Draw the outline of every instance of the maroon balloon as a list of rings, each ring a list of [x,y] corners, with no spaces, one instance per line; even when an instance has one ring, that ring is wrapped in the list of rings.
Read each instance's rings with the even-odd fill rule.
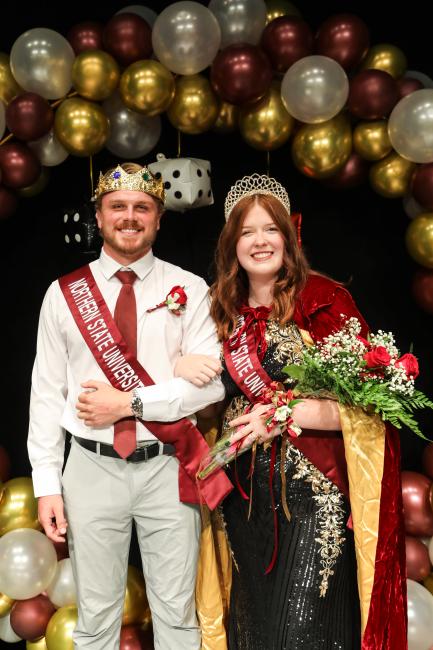
[[[10,217],[16,210],[18,205],[18,200],[14,193],[2,186],[0,186],[0,219],[6,219]]]
[[[346,70],[350,70],[359,64],[369,48],[369,33],[367,25],[356,15],[343,13],[332,16],[322,23],[316,35],[316,50],[317,54],[327,56],[335,60]]]
[[[355,152],[351,154],[351,155],[344,166],[334,175],[322,183],[327,187],[338,190],[345,189],[349,189],[360,185],[366,181],[368,174],[369,164]]]
[[[355,116],[362,119],[379,119],[387,116],[391,111],[399,99],[398,89],[395,79],[389,74],[381,70],[369,69],[360,72],[351,79],[348,101],[348,109]]]
[[[102,36],[103,32],[103,25],[97,22],[91,21],[87,21],[74,25],[67,34],[67,38],[75,53],[77,55],[84,51],[98,49],[102,49],[103,45],[103,40]]]
[[[151,630],[143,631],[139,626],[133,625],[123,626],[121,630],[119,650],[154,650],[153,636]]]
[[[433,314],[433,270],[421,268],[414,274],[412,285],[412,293],[415,300],[419,307],[428,313]]]
[[[429,210],[433,210],[433,163],[427,163],[417,167],[412,178],[412,194],[416,201],[423,207]]]
[[[433,536],[433,511],[430,502],[430,490],[433,482],[428,478],[420,473],[409,471],[402,471],[402,491],[403,499],[404,519],[406,531],[409,535],[420,536]]]
[[[423,470],[426,475],[433,479],[433,443],[429,443],[424,449],[422,458]],[[433,293],[432,296],[433,298]]]
[[[15,633],[23,639],[30,641],[44,636],[46,628],[51,617],[55,611],[55,607],[47,597],[42,595],[39,595],[31,599],[16,601],[11,609],[10,620],[11,626]]]
[[[7,481],[9,479],[11,470],[11,463],[10,458],[6,450],[3,446],[0,446],[0,481],[3,482]],[[0,205],[3,200],[1,192],[2,187],[0,190]],[[1,219],[1,214],[0,217]]]
[[[40,138],[50,130],[54,121],[54,113],[48,101],[38,94],[31,92],[26,92],[12,99],[6,109],[6,123],[9,130],[20,140],[29,141],[35,140]]]
[[[237,105],[255,102],[265,95],[270,86],[272,78],[272,69],[268,58],[257,46],[246,44],[235,44],[227,47],[219,52],[213,62],[211,69],[211,82],[217,94],[225,101]]]
[[[273,68],[280,72],[284,72],[295,62],[301,58],[312,54],[313,48],[313,34],[308,24],[300,18],[296,16],[280,16],[269,23],[266,27],[262,35],[261,46],[269,58]]]
[[[135,14],[125,12],[112,17],[105,27],[103,33],[103,40],[105,48],[117,61],[126,66],[140,59],[148,58],[152,53],[151,29],[147,22],[142,18]]]
[[[420,581],[426,578],[430,572],[430,560],[428,550],[424,543],[414,537],[406,536],[405,542],[406,550],[406,574],[407,578],[417,581]]]
[[[397,80],[397,86],[400,99],[408,95],[417,90],[424,89],[424,84],[417,79],[407,77],[403,77]]]
[[[39,177],[41,168],[40,163],[35,154],[26,145],[16,142],[3,144],[0,148],[0,169],[2,173],[2,181],[5,186],[15,189],[19,189],[30,185],[36,181]]]
[[[67,540],[66,538],[64,542],[52,542],[54,546],[56,553],[58,562],[64,559],[69,558],[69,549]]]

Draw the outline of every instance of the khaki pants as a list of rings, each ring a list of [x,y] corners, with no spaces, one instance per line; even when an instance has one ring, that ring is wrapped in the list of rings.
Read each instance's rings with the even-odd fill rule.
[[[199,507],[180,503],[178,495],[178,462],[175,457],[162,455],[145,462],[133,463],[100,455],[82,448],[74,440],[63,477],[63,492],[67,519],[69,523],[68,538],[71,559],[77,588],[78,620],[74,635],[75,650],[118,650],[132,525],[135,520],[141,554],[148,599],[152,614],[156,650],[200,650],[200,633],[196,618],[194,593],[196,577],[200,528]]]

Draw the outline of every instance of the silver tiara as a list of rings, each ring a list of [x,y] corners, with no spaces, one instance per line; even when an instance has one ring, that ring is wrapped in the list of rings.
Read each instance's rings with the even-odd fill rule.
[[[233,185],[227,195],[224,206],[225,218],[227,221],[235,205],[244,197],[257,194],[272,195],[282,204],[290,216],[290,202],[288,194],[286,190],[277,180],[266,175],[260,175],[255,173],[249,176],[245,176]]]

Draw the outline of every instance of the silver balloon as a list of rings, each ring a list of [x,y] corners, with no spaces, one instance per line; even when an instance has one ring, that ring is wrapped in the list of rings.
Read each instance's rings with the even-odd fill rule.
[[[433,162],[433,89],[421,89],[414,92],[400,100],[394,108],[389,118],[388,125],[388,131],[391,143],[399,155],[415,163],[426,163]]]
[[[47,99],[57,99],[66,95],[72,84],[72,67],[75,55],[70,43],[59,33],[47,28],[34,28],[24,33],[15,41],[10,54],[10,64],[12,72],[16,80],[25,90],[37,93]]]
[[[116,15],[123,13],[132,13],[138,15],[146,21],[151,28],[154,24],[158,15],[155,11],[145,6],[141,5],[131,5],[126,7],[125,7],[118,11]]]
[[[58,562],[55,575],[52,581],[45,591],[53,604],[57,607],[62,607],[76,604],[76,589],[70,557]]]
[[[2,138],[4,133],[6,124],[5,121],[5,107],[2,101],[0,99],[0,139]]]
[[[413,219],[422,213],[426,211],[414,198],[412,195],[406,195],[403,199],[403,206],[406,214],[409,218]],[[424,538],[420,538],[422,542]]]
[[[415,79],[419,81],[423,84],[425,88],[433,88],[433,79],[424,73],[419,71],[409,70],[407,70],[404,75],[405,78],[410,78]]]
[[[318,123],[329,120],[338,114],[345,104],[349,93],[349,84],[346,73],[339,63],[329,57],[318,55],[312,55],[301,59],[296,62],[287,70],[282,81],[281,94],[283,102],[288,112],[299,121],[307,123]]]
[[[187,1],[177,2],[167,7],[158,17],[153,27],[152,36],[153,49],[160,62],[173,72],[183,75],[190,75],[195,74],[203,70],[211,64],[217,53],[221,42],[221,31],[217,20],[209,9],[195,2]]]
[[[407,586],[408,625],[408,650],[428,650],[433,644],[433,628],[432,624],[433,616],[433,596],[427,589],[411,579],[407,579]]]
[[[41,532],[27,528],[21,528],[9,532],[0,538],[0,592],[16,600],[21,600],[31,598],[41,593],[51,582],[55,574],[57,563],[56,551],[51,541]]]
[[[267,7],[264,0],[210,0],[208,7],[212,13],[216,16],[221,29],[221,48],[236,43],[243,43],[258,44],[267,21]]]
[[[10,621],[10,611],[9,614],[5,616],[0,618],[0,640],[9,643],[15,643],[22,640],[14,631],[11,626]]]
[[[103,103],[104,111],[110,122],[110,136],[105,145],[107,149],[116,155],[122,158],[131,159],[142,157],[154,148],[159,140],[161,133],[161,120],[159,116],[149,117],[131,110],[124,105],[118,93],[116,93]]]
[[[56,166],[60,164],[68,157],[69,153],[57,139],[52,129],[40,139],[27,143],[30,148],[34,151],[43,166]]]

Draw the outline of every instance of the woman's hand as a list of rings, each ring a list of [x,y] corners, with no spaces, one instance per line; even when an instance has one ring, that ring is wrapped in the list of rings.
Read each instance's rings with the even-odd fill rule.
[[[334,431],[341,430],[340,416],[337,401],[326,399],[302,399],[299,403],[295,405],[292,416],[295,423],[303,429],[313,429]]]
[[[265,423],[270,413],[270,405],[258,404],[248,413],[238,417],[229,422],[229,427],[237,427],[236,431],[231,438],[231,444],[235,443],[240,440],[244,440],[240,448],[249,447],[256,441],[262,443],[272,439],[281,433],[279,427],[275,427],[272,431],[268,432]]]
[[[205,355],[195,354],[183,355],[177,359],[174,371],[175,377],[181,377],[198,387],[202,387],[211,381],[216,377],[221,374],[222,370],[220,362],[213,357]]]

